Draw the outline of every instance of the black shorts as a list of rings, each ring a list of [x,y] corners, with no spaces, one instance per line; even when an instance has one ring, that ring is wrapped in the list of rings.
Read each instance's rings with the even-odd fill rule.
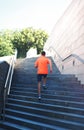
[[[37,74],[37,80],[40,81],[43,79],[41,78],[46,78],[47,76],[47,74]]]

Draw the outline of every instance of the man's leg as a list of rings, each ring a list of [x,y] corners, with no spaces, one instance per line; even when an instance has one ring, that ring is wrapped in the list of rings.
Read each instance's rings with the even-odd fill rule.
[[[42,75],[38,74],[37,76],[38,80],[38,94],[40,100],[41,98],[41,83]]]
[[[46,73],[43,77],[43,87],[46,88],[47,88],[46,85],[47,77]]]
[[[43,84],[45,87],[46,83],[47,77],[43,77]]]
[[[39,98],[41,95],[41,83],[42,82],[38,81],[38,92]]]

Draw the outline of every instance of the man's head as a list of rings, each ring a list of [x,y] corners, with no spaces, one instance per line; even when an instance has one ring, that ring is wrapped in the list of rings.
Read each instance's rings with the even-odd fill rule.
[[[47,52],[43,51],[42,50],[41,55],[45,56],[47,54],[45,53]]]

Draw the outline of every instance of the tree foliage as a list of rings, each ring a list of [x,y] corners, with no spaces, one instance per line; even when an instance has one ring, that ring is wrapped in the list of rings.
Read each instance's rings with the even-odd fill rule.
[[[34,45],[37,49],[38,55],[43,48],[44,44],[46,41],[48,37],[47,33],[41,30],[35,30],[34,37],[35,38]]]
[[[12,43],[11,42],[11,34],[9,30],[7,30],[3,33],[0,33],[0,56],[4,56],[13,54],[14,52],[14,48]]]
[[[32,47],[37,49],[38,55],[43,48],[44,44],[46,41],[48,37],[48,34],[44,31],[40,29],[36,30],[31,27],[29,28],[24,28],[26,29],[12,31],[8,30],[5,31],[0,33],[0,56],[5,55],[9,55],[13,53],[15,47],[16,49],[17,47],[18,52],[18,56],[21,57],[25,56],[27,51]]]

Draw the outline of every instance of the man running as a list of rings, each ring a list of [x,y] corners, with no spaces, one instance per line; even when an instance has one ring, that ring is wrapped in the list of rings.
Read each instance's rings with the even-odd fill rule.
[[[41,55],[35,62],[35,68],[37,68],[37,73],[38,87],[38,98],[41,99],[41,82],[43,78],[43,87],[46,88],[46,83],[48,71],[48,65],[50,65],[50,73],[52,73],[52,64],[50,59],[45,56],[46,54],[46,52],[44,51],[42,51]]]

